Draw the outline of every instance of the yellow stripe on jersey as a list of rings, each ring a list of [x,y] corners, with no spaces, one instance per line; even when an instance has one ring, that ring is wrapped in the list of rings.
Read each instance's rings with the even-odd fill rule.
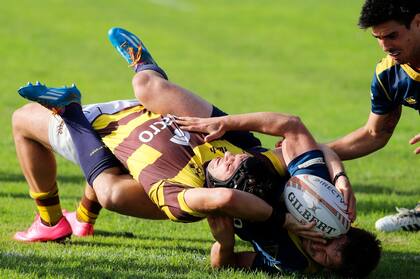
[[[151,147],[147,145],[143,144],[127,159],[127,167],[134,179],[138,181],[138,178],[140,173],[143,169],[149,165],[153,164],[162,154],[162,153]]]
[[[154,184],[153,184],[148,194],[151,200],[167,215],[169,219],[174,221],[178,221],[178,219],[173,215],[169,209],[165,204],[164,191],[164,186],[165,180],[161,180]]]
[[[261,153],[261,154],[268,158],[273,165],[279,175],[284,176],[286,175],[286,168],[283,163],[282,163],[272,149],[267,151]]]
[[[302,247],[302,243],[298,236],[297,236],[289,231],[288,230],[288,234],[290,238],[302,254],[304,255],[308,262],[308,266],[305,270],[305,273],[314,273],[318,271],[318,266],[306,253],[303,249]]]
[[[187,185],[190,187],[202,187],[204,186],[205,178],[205,171],[201,163],[196,163],[198,159],[196,155],[195,154],[185,166],[184,168],[177,173],[177,175],[172,178],[168,179],[174,182],[174,183]]]
[[[389,93],[384,86],[381,80],[380,79],[379,75],[384,71],[395,65],[397,63],[389,56],[387,56],[387,57],[381,60],[382,61],[378,63],[376,67],[376,77],[381,87],[385,93],[386,96],[389,101],[393,101],[392,100]]]
[[[95,130],[97,130],[102,129],[106,127],[112,122],[116,122],[129,115],[136,112],[142,111],[144,108],[143,106],[139,105],[140,106],[136,106],[129,109],[123,110],[117,113],[113,114],[103,114],[96,118],[93,124],[92,125]]]
[[[196,217],[200,217],[203,218],[207,216],[208,215],[204,214],[191,210],[185,201],[185,198],[184,198],[186,190],[181,191],[183,192],[178,193],[177,197],[178,201],[179,204],[182,211],[186,212],[191,215]]]
[[[198,160],[203,164],[215,158],[219,157],[223,157],[225,152],[228,151],[234,154],[238,154],[245,153],[244,150],[232,144],[225,140],[216,140],[209,143],[207,143],[207,142],[195,147],[193,150],[196,155]]]
[[[110,133],[110,134],[102,138],[103,141],[111,151],[112,152],[114,153],[114,149],[122,143],[130,134],[134,129],[142,124],[147,121],[153,119],[161,117],[159,116],[161,115],[150,113],[145,113],[135,118],[127,123],[128,124],[118,126],[118,128]]]
[[[384,58],[377,64],[376,69],[376,74],[378,75],[382,73],[384,71],[390,68],[396,64],[395,60],[391,57],[389,56],[388,56]]]
[[[407,74],[410,78],[418,82],[420,82],[420,73],[417,72],[413,69],[407,64],[402,64],[401,66],[402,68]]]

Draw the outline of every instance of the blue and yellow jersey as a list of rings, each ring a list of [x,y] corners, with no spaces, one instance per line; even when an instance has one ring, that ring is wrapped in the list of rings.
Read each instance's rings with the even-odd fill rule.
[[[204,142],[204,133],[194,133],[180,130],[174,121],[173,117],[153,113],[147,110],[141,105],[137,103],[127,103],[123,106],[121,102],[112,102],[83,109],[95,130],[99,133],[103,141],[130,173],[144,188],[151,199],[172,221],[190,222],[202,219],[204,215],[190,209],[184,201],[184,194],[187,189],[205,186],[205,168],[210,160],[223,156],[226,151],[236,154],[248,152],[237,145],[223,139],[208,142]],[[286,171],[280,162],[272,152],[266,150],[257,154],[266,159],[267,165],[277,172],[279,177],[286,176]]]
[[[407,106],[419,111],[420,111],[420,73],[417,72],[407,64],[397,64],[389,55],[377,64],[375,74],[372,81],[371,88],[371,110],[373,113],[382,115],[390,112],[401,105]]]
[[[303,250],[300,238],[284,229],[272,222],[265,222],[261,223],[249,222],[238,219],[234,219],[235,233],[243,240],[251,242],[257,255],[254,260],[252,268],[272,273],[285,273],[294,272],[313,273],[318,271],[318,267]]]

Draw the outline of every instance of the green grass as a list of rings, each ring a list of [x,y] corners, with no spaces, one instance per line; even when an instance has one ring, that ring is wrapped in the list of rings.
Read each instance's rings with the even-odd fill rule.
[[[268,278],[265,274],[229,270],[211,271],[208,255],[212,240],[205,222],[189,225],[140,220],[103,211],[97,223],[97,234],[94,238],[74,239],[64,245],[46,243],[25,245],[11,241],[13,233],[28,226],[32,220],[35,209],[15,156],[10,122],[13,111],[27,102],[16,95],[16,89],[28,81],[40,80],[51,85],[76,83],[83,93],[84,103],[132,98],[130,83],[131,72],[107,41],[106,32],[111,26],[121,26],[140,34],[155,58],[167,71],[171,80],[192,90],[231,113],[254,111],[281,111],[300,115],[318,140],[324,142],[338,137],[360,126],[366,121],[369,110],[369,86],[375,64],[383,55],[369,33],[357,29],[356,23],[362,1],[307,0],[303,1],[264,0],[222,1],[183,0],[117,1],[65,1],[61,0],[37,1],[22,0],[3,2],[0,23],[0,77],[0,108],[2,133],[0,144],[0,278],[60,277],[65,278],[123,278],[132,277],[157,278]],[[358,202],[358,226],[373,231],[375,219],[393,212],[393,206],[412,207],[419,198],[419,157],[412,155],[408,140],[418,132],[418,113],[405,109],[395,134],[386,148],[368,157],[345,164],[352,181]],[[383,259],[371,278],[416,278],[420,271],[420,242],[419,233],[379,234],[384,250]],[[82,193],[83,178],[78,168],[60,159],[58,179],[63,207],[72,210]],[[266,146],[274,146],[275,138],[262,137]],[[239,249],[247,249],[247,243],[240,242]]]

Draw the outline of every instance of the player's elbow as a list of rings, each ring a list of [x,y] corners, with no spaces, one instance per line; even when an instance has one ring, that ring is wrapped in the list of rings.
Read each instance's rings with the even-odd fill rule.
[[[236,198],[235,191],[231,189],[225,188],[213,188],[209,197],[210,198],[210,202],[209,207],[210,208],[212,212],[221,213],[227,213],[231,211],[231,210],[234,206],[236,202]]]
[[[280,128],[285,131],[283,132],[283,136],[288,137],[300,135],[302,131],[306,130],[306,129],[300,117],[292,115],[288,115],[286,119],[286,123],[279,123],[280,126],[281,124],[283,128]]]

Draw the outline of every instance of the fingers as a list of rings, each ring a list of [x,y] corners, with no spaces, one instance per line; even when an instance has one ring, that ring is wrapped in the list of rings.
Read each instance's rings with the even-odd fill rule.
[[[412,145],[413,145],[420,142],[420,134],[417,134],[417,135],[410,139],[409,143]],[[414,154],[420,154],[420,147],[418,147],[414,150]]]
[[[417,135],[410,139],[409,143],[411,144],[415,144],[419,142],[420,142],[420,134],[417,134]]]
[[[296,233],[300,236],[304,238],[309,239],[316,242],[325,244],[327,241],[328,240],[324,239],[324,234],[321,232],[319,232],[312,229],[316,226],[316,222],[312,222],[307,224],[297,226],[300,228],[296,228]]]

